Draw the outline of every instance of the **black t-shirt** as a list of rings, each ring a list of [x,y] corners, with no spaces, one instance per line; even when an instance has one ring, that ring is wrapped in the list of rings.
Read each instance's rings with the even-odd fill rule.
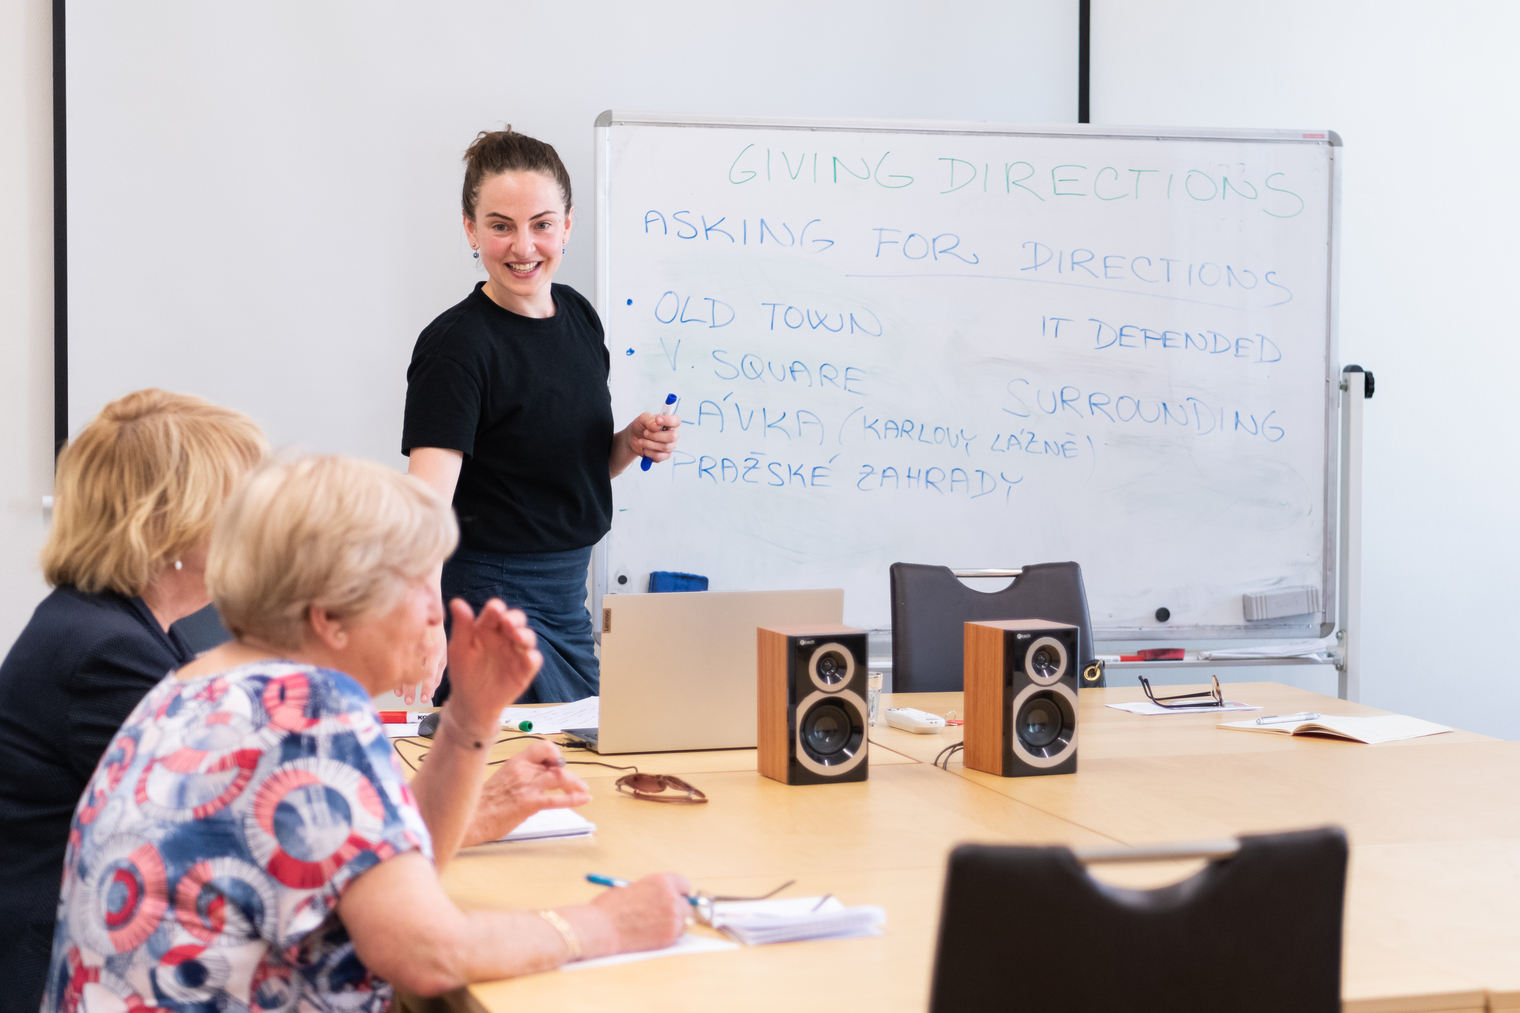
[[[0,929],[0,1013],[35,1013],[41,1002],[51,948],[68,834],[75,808],[106,747],[143,696],[172,670],[189,662],[194,654],[175,629],[166,634],[141,598],[126,598],[109,590],[93,595],[62,585],[43,600],[0,666],[0,760]]]
[[[608,464],[614,432],[608,383],[610,360],[598,315],[588,301],[570,287],[553,284],[556,315],[543,319],[520,316],[493,303],[478,286],[460,303],[441,314],[420,334],[409,369],[402,449],[408,455],[414,446],[459,450],[465,456],[453,502],[460,521],[462,547],[471,550],[508,553],[556,552],[592,546],[609,530],[612,501]]]

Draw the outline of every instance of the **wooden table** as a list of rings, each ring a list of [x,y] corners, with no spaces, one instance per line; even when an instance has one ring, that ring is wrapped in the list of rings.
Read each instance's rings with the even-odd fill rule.
[[[1079,772],[1069,776],[1008,779],[929,763],[960,731],[920,737],[880,725],[872,729],[871,778],[860,784],[790,787],[759,777],[753,750],[588,758],[688,777],[713,800],[706,806],[662,806],[614,793],[615,770],[577,765],[596,797],[582,812],[599,826],[594,838],[479,847],[463,853],[443,874],[445,889],[463,907],[541,907],[590,899],[598,891],[582,879],[588,871],[632,877],[667,869],[682,871],[708,893],[759,893],[795,877],[790,895],[833,893],[847,903],[878,903],[888,911],[887,934],[880,938],[779,945],[534,976],[472,987],[472,1001],[488,1010],[773,1010],[801,1004],[888,1011],[925,1009],[946,855],[959,842],[1095,844],[1191,839],[1337,823],[1347,828],[1353,846],[1347,901],[1343,1004],[1358,1013],[1520,1009],[1520,745],[1460,732],[1377,746],[1220,730],[1218,715],[1135,716],[1104,705],[1140,699],[1138,689],[1082,690],[1079,718]],[[1376,710],[1272,683],[1231,684],[1229,698],[1263,705],[1268,713],[1315,710],[1329,714],[1376,714]],[[1140,886],[1175,880],[1192,866],[1109,866],[1103,878]],[[943,713],[961,709],[960,694],[897,695],[882,702]]]

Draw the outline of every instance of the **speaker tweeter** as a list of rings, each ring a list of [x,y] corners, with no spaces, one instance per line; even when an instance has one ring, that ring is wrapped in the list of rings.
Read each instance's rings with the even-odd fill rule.
[[[1005,777],[1073,773],[1077,770],[1078,627],[1045,620],[1008,620],[965,623],[965,699],[964,766]]]
[[[867,780],[868,771],[867,633],[847,626],[809,625],[758,628],[758,730],[759,770],[763,775],[787,784],[817,784]]]

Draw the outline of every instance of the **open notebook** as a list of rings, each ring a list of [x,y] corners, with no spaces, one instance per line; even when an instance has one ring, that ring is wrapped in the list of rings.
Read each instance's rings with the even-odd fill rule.
[[[1252,720],[1222,723],[1219,727],[1248,731],[1287,735],[1324,735],[1367,744],[1376,744],[1413,738],[1452,731],[1449,727],[1404,715],[1390,714],[1370,717],[1340,716],[1321,716],[1312,720],[1293,723],[1286,722],[1261,725]]]

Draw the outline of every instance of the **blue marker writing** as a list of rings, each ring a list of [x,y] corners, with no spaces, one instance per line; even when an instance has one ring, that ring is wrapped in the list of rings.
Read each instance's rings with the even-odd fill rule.
[[[665,402],[653,413],[657,416],[668,411],[669,407],[677,402],[677,396],[673,393],[667,395]],[[641,461],[641,470],[648,471],[654,462],[649,457],[643,457]],[[660,426],[661,431],[666,431],[670,427],[664,426]]]

